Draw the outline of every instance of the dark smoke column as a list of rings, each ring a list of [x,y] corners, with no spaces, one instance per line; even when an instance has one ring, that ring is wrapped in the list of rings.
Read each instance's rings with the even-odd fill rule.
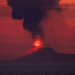
[[[59,1],[61,0],[7,0],[8,3],[6,4],[9,5],[11,8],[12,6],[12,18],[14,19],[18,19],[19,20],[24,19],[23,25],[24,29],[25,29],[32,33],[32,37],[34,38],[38,35],[40,35],[41,39],[43,37],[43,33],[42,26],[41,27],[40,23],[42,20],[42,18],[47,16],[47,14],[46,10],[50,10],[54,9],[57,10],[61,10],[61,8],[59,6]]]

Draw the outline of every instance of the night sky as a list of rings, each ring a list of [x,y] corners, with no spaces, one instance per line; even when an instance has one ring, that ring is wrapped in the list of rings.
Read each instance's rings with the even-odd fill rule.
[[[41,21],[41,22],[43,25],[42,29],[43,29],[44,36],[43,45],[46,47],[50,47],[56,51],[56,52],[61,53],[75,54],[75,0],[61,0],[60,3],[61,6],[63,10],[59,12],[55,11],[56,10],[48,11],[48,16]],[[31,33],[23,28],[23,23],[24,19],[20,20],[18,20],[12,19],[11,12],[12,12],[12,8],[8,6],[7,7],[7,3],[6,0],[0,0],[0,60],[6,60],[18,58],[20,57],[31,48],[33,39],[32,38],[32,33]],[[65,5],[67,4],[68,6]],[[69,10],[68,8],[69,5]],[[68,9],[65,9],[66,8]]]

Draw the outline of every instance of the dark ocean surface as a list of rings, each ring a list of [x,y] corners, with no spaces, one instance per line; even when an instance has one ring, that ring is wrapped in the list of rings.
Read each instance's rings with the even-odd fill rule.
[[[0,75],[75,75],[75,63],[0,63]]]

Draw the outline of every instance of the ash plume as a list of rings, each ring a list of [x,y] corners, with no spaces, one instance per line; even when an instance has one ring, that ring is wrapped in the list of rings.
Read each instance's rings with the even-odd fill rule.
[[[61,0],[7,0],[8,3],[6,4],[9,5],[11,8],[12,6],[12,18],[14,19],[18,19],[19,20],[24,19],[23,25],[24,29],[25,29],[32,33],[32,37],[34,38],[38,35],[40,35],[41,39],[42,38],[44,34],[43,35],[42,25],[40,23],[42,20],[42,18],[47,16],[47,10],[53,10],[51,9],[60,10],[58,11],[62,10],[59,6],[59,1]]]

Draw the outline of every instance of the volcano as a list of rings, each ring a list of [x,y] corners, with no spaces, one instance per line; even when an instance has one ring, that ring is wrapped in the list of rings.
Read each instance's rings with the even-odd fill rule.
[[[55,51],[52,49],[48,47],[47,48],[43,48],[39,49],[31,54],[30,55],[26,55],[19,58],[11,61],[11,62],[18,63],[16,62],[22,63],[27,62],[31,63],[32,62],[75,62],[75,54],[68,54],[60,53],[60,54]]]

